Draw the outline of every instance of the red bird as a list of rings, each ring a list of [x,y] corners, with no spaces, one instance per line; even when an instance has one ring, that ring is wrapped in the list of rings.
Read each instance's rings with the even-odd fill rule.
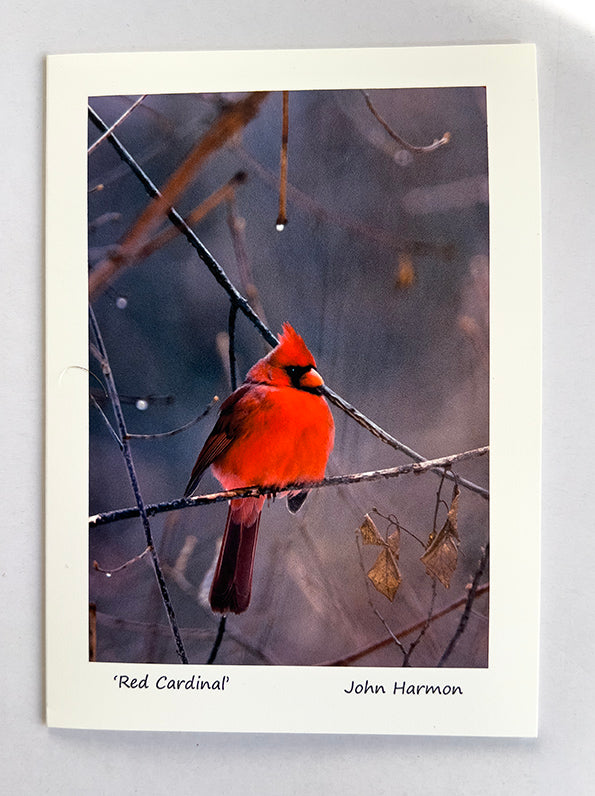
[[[324,381],[316,370],[314,359],[301,337],[286,323],[277,346],[250,369],[243,384],[223,402],[218,420],[198,456],[185,491],[185,497],[192,494],[208,466],[225,490],[256,485],[281,490],[289,484],[322,480],[334,440],[333,418],[321,390]],[[261,513],[266,497],[231,500],[222,544],[210,592],[210,603],[213,611],[241,613],[249,606],[255,548]],[[307,496],[307,490],[288,494],[287,502],[291,513],[297,512]]]

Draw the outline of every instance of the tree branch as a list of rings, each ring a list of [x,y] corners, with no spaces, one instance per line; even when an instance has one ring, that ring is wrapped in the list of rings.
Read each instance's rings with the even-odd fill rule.
[[[480,448],[440,458],[417,463],[406,464],[391,468],[346,475],[332,476],[318,482],[298,483],[284,486],[281,492],[308,490],[324,487],[367,482],[396,477],[407,474],[421,474],[439,468],[446,468],[457,462],[479,457],[488,453],[489,446]],[[279,488],[253,486],[204,495],[177,499],[172,501],[146,505],[145,510],[148,517],[161,513],[220,502],[224,502],[230,499],[256,497],[265,495],[273,497],[279,493]],[[94,515],[89,518],[89,528],[139,516],[139,508],[130,507]]]
[[[109,577],[123,570],[132,564],[136,563],[141,560],[150,552],[150,548],[147,547],[142,553],[133,557],[122,564],[112,569],[107,569],[100,566],[96,560],[93,561],[93,569]]]
[[[451,139],[451,134],[447,132],[439,139],[434,140],[432,144],[425,146],[416,146],[409,143],[396,133],[392,129],[375,108],[367,92],[363,90],[360,90],[370,111],[392,139],[396,141],[402,148],[410,152],[419,154],[432,152],[444,145],[449,143]]]
[[[279,210],[276,222],[276,227],[277,231],[283,231],[287,223],[287,180],[288,158],[289,107],[289,91],[282,91],[282,136],[280,156],[279,197]]]
[[[246,180],[245,172],[237,172],[229,181],[211,194],[192,210],[184,219],[188,226],[196,225],[222,203],[229,200],[234,194],[237,187]],[[169,226],[149,240],[138,252],[137,259],[143,259],[149,256],[176,238],[181,231],[175,227]]]
[[[378,650],[394,643],[393,638],[388,637],[367,646],[347,656],[330,661],[322,662],[314,665],[321,666],[347,666]],[[468,597],[464,597],[449,605],[444,609],[432,615],[431,622],[434,622],[461,607],[467,602]],[[398,637],[401,638],[421,630],[427,622],[427,617],[411,626],[398,633]],[[489,582],[476,588],[475,598],[489,591]]]
[[[137,106],[143,102],[147,95],[148,94],[142,94],[110,127],[87,149],[87,154],[90,155],[130,114],[134,111]]]
[[[179,427],[176,428],[169,431],[150,434],[139,434],[127,432],[126,439],[146,440],[167,438],[184,432],[198,423],[208,415],[213,408],[220,400],[218,396],[214,396],[212,400],[198,416]]]
[[[442,667],[450,656],[458,640],[465,630],[475,598],[479,592],[479,581],[485,570],[489,555],[489,544],[485,544],[481,558],[465,603],[465,608],[455,632],[437,665],[438,667]]]
[[[226,621],[227,617],[225,614],[220,617],[216,637],[212,648],[207,661],[207,665],[215,664],[216,657],[219,649],[222,642],[226,627]]]

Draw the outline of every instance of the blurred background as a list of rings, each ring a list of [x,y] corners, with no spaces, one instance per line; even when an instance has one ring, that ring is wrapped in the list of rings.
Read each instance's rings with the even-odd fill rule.
[[[191,227],[275,334],[287,320],[306,340],[328,385],[398,439],[430,459],[488,444],[488,289],[489,219],[485,93],[482,87],[369,91],[375,116],[361,91],[290,92],[289,99],[287,226],[277,232],[283,94],[268,94],[252,120],[215,148],[199,169],[188,171],[174,206],[185,217],[215,194],[206,214]],[[420,631],[404,632],[453,606],[445,615],[432,619],[407,662],[411,666],[435,666],[458,628],[467,591],[488,540],[488,502],[464,488],[459,499],[459,556],[449,589],[433,582],[420,559],[434,524],[439,476],[428,474],[313,491],[297,516],[291,516],[280,499],[264,508],[257,548],[251,606],[244,615],[229,617],[217,663],[309,665],[338,662],[395,633],[407,650]],[[229,298],[180,234],[166,243],[155,238],[172,226],[164,221],[139,243],[130,232],[150,201],[139,181],[105,140],[89,156],[89,265],[92,273],[115,261],[122,267],[91,297],[131,433],[150,434],[172,430],[192,420],[218,395],[222,400],[231,390],[228,351]],[[89,600],[95,607],[94,655],[99,661],[174,662],[178,660],[149,556],[113,572],[145,549],[144,533],[138,518],[90,529]],[[225,504],[161,514],[150,521],[190,663],[207,661],[220,620],[207,607],[208,576],[225,523]],[[163,187],[213,126],[243,95],[147,96],[117,128],[116,134],[157,185]],[[176,436],[130,442],[144,502],[151,503],[180,498],[197,455],[216,418],[216,408],[204,420]],[[95,405],[90,406],[90,515],[135,504],[122,455]],[[406,459],[333,406],[337,435],[327,474],[353,473],[406,463]],[[383,536],[401,527],[399,566],[402,582],[392,601],[375,591],[366,575],[381,548],[360,545],[358,529],[369,512]],[[488,659],[488,592],[476,598],[466,627],[448,661],[449,666],[484,667]],[[269,349],[256,329],[238,313],[235,342],[239,381],[253,363]],[[89,105],[110,126],[131,106],[137,97],[94,97]],[[354,665],[402,666],[404,654],[393,641],[358,658]],[[484,457],[459,464],[455,471],[487,488],[488,460]],[[91,356],[90,390],[107,416],[113,418],[97,363]],[[450,133],[447,144],[417,153],[391,136],[378,117],[406,142],[424,147]],[[436,523],[442,528],[452,495],[452,484],[444,483]],[[198,491],[217,492],[218,483],[207,473]],[[90,146],[101,133],[89,124]]]

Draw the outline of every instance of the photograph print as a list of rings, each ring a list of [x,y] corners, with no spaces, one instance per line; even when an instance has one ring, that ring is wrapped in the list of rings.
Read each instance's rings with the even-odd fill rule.
[[[485,86],[90,96],[88,114],[89,441],[89,662],[355,667],[486,668],[489,654],[489,221],[488,142]]]

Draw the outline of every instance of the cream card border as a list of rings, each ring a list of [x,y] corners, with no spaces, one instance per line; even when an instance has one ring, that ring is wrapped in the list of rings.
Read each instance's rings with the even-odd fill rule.
[[[50,726],[110,729],[534,736],[537,730],[541,407],[540,256],[539,170],[535,49],[531,44],[390,49],[216,52],[49,56],[47,64],[46,254],[46,602],[47,721]],[[88,662],[87,572],[88,456],[86,229],[86,150],[88,97],[96,95],[302,89],[432,87],[442,86],[486,86],[489,148],[491,302],[490,363],[491,606],[489,668],[476,670],[442,669],[118,665]],[[159,690],[155,686],[158,677],[189,678],[193,675],[212,680],[227,677],[223,691]],[[459,686],[462,693],[405,695],[393,686],[402,684]],[[344,693],[353,680],[385,685],[386,694],[351,696]],[[149,689],[118,689],[115,678],[122,673],[139,679],[148,674]]]

